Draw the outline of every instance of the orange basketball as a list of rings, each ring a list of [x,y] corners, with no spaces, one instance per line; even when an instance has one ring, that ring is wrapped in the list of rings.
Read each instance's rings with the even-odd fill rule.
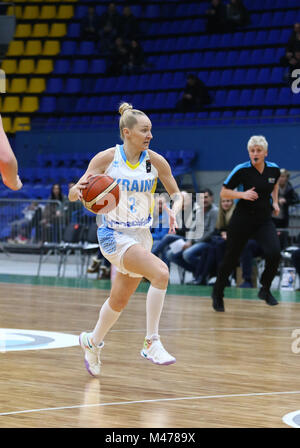
[[[119,186],[116,180],[109,176],[104,174],[100,174],[92,177],[88,179],[88,183],[85,189],[82,190],[83,202],[84,207],[90,211],[96,214],[100,213],[101,214],[107,213],[112,210],[118,205],[120,197],[120,193]]]

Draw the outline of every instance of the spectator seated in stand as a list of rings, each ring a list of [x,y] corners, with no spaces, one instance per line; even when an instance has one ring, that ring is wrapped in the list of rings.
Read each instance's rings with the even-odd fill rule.
[[[278,234],[282,250],[289,244],[288,235],[288,230],[284,231],[289,227],[289,206],[297,204],[300,200],[298,195],[289,181],[290,174],[287,170],[282,168],[280,171],[278,196],[279,197],[278,204],[279,202],[280,211],[278,216],[272,218],[278,230]]]
[[[116,8],[115,3],[111,2],[108,6],[107,10],[100,16],[99,23],[100,52],[104,55],[109,55],[111,51],[112,46],[116,39],[118,35],[119,36],[121,17]]]
[[[151,230],[153,241],[152,252],[154,253],[157,246],[158,246],[165,235],[168,234],[169,228],[169,217],[167,212],[164,208],[164,204],[166,204],[166,198],[162,195],[157,195],[155,199],[155,205],[153,215],[153,220]]]
[[[95,41],[99,39],[99,18],[93,6],[89,6],[87,15],[82,19],[80,30],[80,36],[82,40],[91,40]]]
[[[171,252],[172,243],[176,241],[182,240],[183,244],[185,243],[187,233],[190,229],[192,222],[193,217],[192,202],[192,193],[188,193],[187,191],[181,191],[183,199],[182,210],[181,216],[177,216],[177,221],[178,227],[175,234],[169,233],[165,234],[162,239],[152,246],[152,253],[160,258],[170,267],[169,256],[168,254]]]
[[[62,192],[60,184],[53,184],[50,195],[49,200],[52,201],[47,204],[44,209],[42,214],[42,218],[40,222],[40,227],[41,237],[42,241],[53,242],[59,242],[61,236],[64,203],[66,200],[66,196]]]
[[[220,264],[224,256],[226,246],[227,232],[227,228],[235,207],[234,201],[230,199],[220,198],[218,214],[216,223],[216,227],[214,232],[209,243],[206,253],[206,259],[205,264],[202,265],[202,272],[198,272],[198,278],[199,284],[207,284],[211,275],[217,272]]]
[[[136,74],[140,73],[143,69],[145,65],[145,57],[144,52],[140,44],[137,40],[131,40],[130,44],[129,45],[129,57],[127,66],[125,70],[127,70],[127,74]]]
[[[122,14],[119,21],[119,34],[125,41],[129,41],[138,39],[140,34],[138,22],[136,18],[133,14],[131,10],[130,6],[126,5],[127,6],[124,6]]]
[[[111,51],[108,62],[106,74],[110,76],[117,76],[128,73],[128,66],[130,59],[130,55],[128,45],[124,43],[123,39],[120,36],[115,39],[114,45]]]
[[[206,32],[215,34],[216,33],[222,33],[225,31],[227,14],[226,13],[226,7],[221,0],[211,0],[211,4],[210,8],[205,13],[207,21],[206,26]]]
[[[250,22],[250,17],[248,12],[244,5],[242,0],[232,0],[227,4],[226,23],[226,32],[233,32],[243,27],[247,26]]]
[[[201,278],[201,272],[203,272],[206,261],[206,253],[209,247],[209,244],[215,228],[218,212],[218,207],[213,202],[214,197],[212,191],[207,188],[200,191],[203,195],[204,199],[204,230],[202,236],[198,236],[199,230],[199,225],[202,219],[202,204],[197,201],[194,205],[195,218],[193,221],[193,227],[187,234],[187,240],[181,249],[181,250],[175,253],[173,252],[169,253],[169,261],[172,262],[193,273],[194,277],[192,284],[204,284],[205,279]]]
[[[33,201],[22,210],[22,214],[24,215],[24,218],[11,222],[11,238],[9,238],[8,243],[15,243],[15,242],[24,244],[29,242],[34,242],[36,235],[38,231],[38,225],[41,219],[42,215],[42,208],[37,200]]]
[[[181,98],[177,103],[176,108],[179,112],[188,112],[199,111],[205,106],[211,103],[211,98],[209,94],[208,90],[204,83],[194,74],[189,74],[187,78],[187,83]]]

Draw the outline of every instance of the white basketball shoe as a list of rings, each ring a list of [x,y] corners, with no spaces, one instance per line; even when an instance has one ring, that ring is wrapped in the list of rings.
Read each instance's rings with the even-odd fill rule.
[[[176,362],[176,358],[169,354],[165,349],[162,344],[158,335],[153,337],[150,339],[145,339],[143,348],[141,351],[141,356],[146,359],[156,364],[161,365],[167,365],[172,364]]]
[[[90,340],[88,333],[84,332],[79,335],[79,342],[84,352],[84,357],[85,365],[87,370],[91,375],[96,377],[100,375],[101,366],[100,355],[101,350],[104,345],[104,341],[98,346],[93,345]]]

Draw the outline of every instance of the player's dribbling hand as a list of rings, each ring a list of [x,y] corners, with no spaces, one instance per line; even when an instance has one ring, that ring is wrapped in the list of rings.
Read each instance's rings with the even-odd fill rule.
[[[178,228],[177,221],[176,222],[176,217],[173,210],[172,210],[165,204],[164,203],[164,207],[167,212],[169,216],[169,232],[167,233],[175,233],[176,228]]]
[[[254,191],[255,189],[255,187],[252,187],[252,188],[248,190],[243,193],[243,199],[251,201],[254,201],[258,199],[258,194]]]
[[[80,181],[76,184],[70,189],[68,197],[70,201],[82,200],[82,190],[85,189],[88,182],[87,180],[83,180],[81,181]]]

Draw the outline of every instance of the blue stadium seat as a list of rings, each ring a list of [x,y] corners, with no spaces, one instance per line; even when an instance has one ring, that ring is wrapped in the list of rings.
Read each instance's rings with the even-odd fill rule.
[[[65,88],[65,92],[68,93],[73,93],[73,94],[82,92],[82,86],[81,79],[79,78],[67,78]]]
[[[95,74],[101,74],[105,73],[106,69],[106,63],[104,59],[94,59],[91,61],[90,72],[90,73]]]
[[[40,103],[39,112],[44,113],[51,113],[55,111],[56,109],[56,97],[52,96],[42,96],[40,100]]]
[[[81,41],[79,45],[78,52],[79,55],[83,55],[90,56],[94,55],[96,52],[95,43],[92,41]]]
[[[281,39],[280,41],[281,35],[281,30],[277,29],[274,29],[269,31],[268,36],[266,42],[267,42],[271,44],[277,44],[281,43]]]
[[[252,100],[253,90],[251,89],[243,89],[240,95],[240,106],[248,106],[252,104]]]
[[[260,111],[257,109],[251,109],[248,113],[247,124],[259,124],[260,122]]]
[[[250,65],[251,63],[251,51],[249,50],[242,50],[239,52],[238,59],[235,65]]]
[[[67,41],[63,41],[61,46],[61,50],[60,54],[64,56],[72,56],[76,54],[77,52],[77,44],[75,40],[65,40]]]
[[[247,74],[249,70],[245,69],[243,69],[237,68],[239,69],[235,69],[234,72],[232,83],[235,85],[239,85],[247,83]],[[252,77],[251,79],[251,84],[252,82]]]
[[[217,90],[215,94],[215,100],[214,102],[216,106],[221,107],[225,106],[226,104],[226,100],[228,92],[225,90]]]
[[[230,90],[227,96],[226,101],[226,106],[232,107],[239,106],[240,104],[240,90],[236,89],[232,90]]]
[[[88,11],[88,7],[85,5],[77,5],[75,10],[74,19],[82,19],[86,16]]]
[[[63,79],[59,78],[52,78],[50,77],[47,82],[46,92],[52,94],[57,94],[63,92],[64,86],[64,84]]]
[[[265,105],[268,106],[272,106],[277,104],[278,90],[278,88],[268,88],[265,97]]]
[[[77,59],[73,61],[72,68],[72,73],[75,74],[87,74],[89,71],[89,65],[88,60],[84,59]]]
[[[258,31],[255,37],[255,41],[253,41],[252,46],[255,42],[255,45],[264,45],[267,41],[267,39],[268,31],[264,30],[260,30],[262,31]]]
[[[271,70],[270,78],[270,82],[273,83],[280,83],[283,81],[284,69],[283,67],[273,67]]]
[[[223,86],[231,85],[232,84],[233,74],[233,69],[225,69],[222,73],[220,81],[220,84]]]
[[[78,23],[70,23],[68,26],[67,37],[70,38],[79,38],[80,36],[80,24]]]
[[[258,81],[258,76],[259,70],[256,68],[253,68],[249,69],[245,69],[246,72],[245,77],[245,84],[249,85],[254,84],[256,84]]]
[[[257,77],[256,82],[260,84],[269,84],[270,82],[271,73],[271,69],[269,68],[263,68],[259,69]]]
[[[280,123],[287,122],[289,121],[288,110],[289,109],[283,108],[276,108],[275,110],[275,114],[273,119],[273,123]]]
[[[55,61],[54,70],[54,74],[68,74],[70,71],[70,61],[67,59],[58,59]]]
[[[274,120],[273,113],[274,113],[273,109],[270,109],[264,108],[261,113],[261,117],[260,122],[262,124],[269,124],[273,122]]]
[[[277,101],[279,105],[289,105],[293,104],[293,97],[294,95],[290,87],[284,87],[280,89]]]
[[[265,104],[265,101],[266,89],[262,88],[261,88],[254,89],[254,90],[252,98],[252,105],[255,106],[261,106]]]

